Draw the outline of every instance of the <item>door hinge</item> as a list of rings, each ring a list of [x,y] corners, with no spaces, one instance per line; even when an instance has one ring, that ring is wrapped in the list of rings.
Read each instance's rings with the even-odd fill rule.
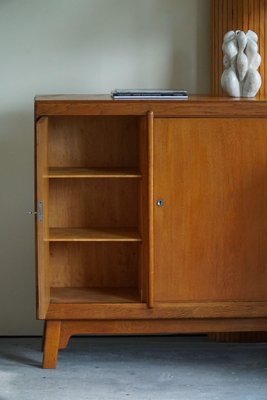
[[[41,223],[43,219],[43,203],[42,201],[38,201],[38,221]]]

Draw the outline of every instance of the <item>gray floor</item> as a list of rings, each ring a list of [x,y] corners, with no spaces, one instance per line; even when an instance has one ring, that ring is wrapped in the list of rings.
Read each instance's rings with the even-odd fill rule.
[[[64,400],[106,399],[171,400],[231,400],[267,400],[267,344],[225,344],[211,343],[201,337],[172,337],[87,337],[71,339],[68,348],[60,352],[57,370],[44,370],[40,369],[41,357],[39,338],[0,338],[0,400]]]

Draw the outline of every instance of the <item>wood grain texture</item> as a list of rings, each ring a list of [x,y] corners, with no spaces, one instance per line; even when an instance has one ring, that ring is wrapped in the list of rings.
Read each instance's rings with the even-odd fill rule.
[[[262,85],[258,95],[262,96],[267,94],[267,81],[265,55],[267,54],[267,41],[265,37],[266,27],[266,20],[267,0],[213,0],[212,3],[212,94],[215,96],[220,96],[224,94],[221,88],[220,81],[223,70],[223,59],[222,44],[225,33],[231,30],[244,30],[245,32],[248,30],[252,30],[256,32],[259,38],[259,52],[262,58],[262,62],[259,69],[262,79]]]
[[[148,264],[149,272],[148,276],[149,292],[148,305],[151,309],[154,304],[154,117],[153,112],[149,112],[148,115],[148,197],[149,205],[148,214],[149,232],[149,236],[148,240],[149,244],[148,255]]]
[[[114,228],[83,228],[85,229],[77,228],[49,228],[49,236],[45,240],[49,241],[58,242],[89,242],[87,241],[96,242],[138,242],[142,241],[140,235],[136,229]]]
[[[60,337],[61,323],[60,321],[46,321],[45,335],[44,342],[43,365],[44,370],[45,369],[52,369],[56,368],[57,364],[57,360],[60,341]]]
[[[75,126],[73,122],[69,122],[73,128],[67,128],[67,121],[76,116],[82,117],[82,121],[87,121],[87,116],[105,116],[105,120],[108,116],[141,116],[145,117],[149,111],[153,111],[155,117],[187,117],[191,118],[196,117],[248,117],[262,117],[266,116],[267,99],[264,95],[259,98],[248,99],[248,98],[235,99],[228,97],[204,96],[197,95],[197,96],[190,95],[188,100],[178,101],[127,101],[117,102],[113,100],[108,96],[101,97],[101,100],[96,101],[94,96],[60,96],[53,98],[45,96],[39,97],[35,104],[35,108],[36,112],[35,117],[37,121],[40,116],[54,116],[57,122],[62,116],[64,121],[66,121],[64,131],[70,130],[75,134]],[[125,138],[126,146],[130,139]],[[57,145],[59,154],[61,147]],[[129,166],[129,160],[124,162]],[[82,128],[78,128],[78,137],[80,129]],[[86,156],[86,151],[84,157],[86,162]],[[126,154],[121,157],[127,157]],[[61,160],[62,155],[58,158]],[[70,155],[70,159],[74,156]]]
[[[211,301],[209,302],[174,302],[170,303],[164,302],[163,303],[155,302],[154,308],[147,308],[146,304],[142,303],[122,304],[71,304],[50,304],[48,311],[47,318],[52,319],[59,319],[63,320],[70,319],[110,319],[114,320],[129,319],[167,319],[209,318],[213,319],[228,318],[236,319],[241,318],[267,318],[267,302],[223,302]]]
[[[148,126],[146,117],[141,117],[139,120],[139,148],[140,170],[143,178],[139,182],[139,205],[138,226],[142,241],[139,247],[139,260],[138,264],[139,268],[138,275],[138,282],[139,288],[141,295],[141,302],[148,302],[148,279],[149,273],[148,268],[149,229],[148,218],[148,207],[149,203],[148,198]]]
[[[227,319],[215,320],[208,319],[204,320],[170,320],[168,321],[158,320],[130,321],[132,320],[116,321],[109,320],[103,321],[99,321],[95,320],[91,321],[71,321],[62,321],[62,336],[61,343],[66,345],[70,337],[75,334],[115,334],[119,332],[126,334],[149,334],[153,333],[160,334],[173,334],[178,332],[185,333],[205,333],[207,328],[211,331],[215,332],[221,329],[227,328],[231,332],[235,332],[238,330],[249,331],[253,331],[256,326],[267,330],[267,318],[256,321],[253,319],[241,319],[231,320]]]
[[[97,179],[104,178],[116,178],[116,179],[120,178],[124,179],[133,178],[140,178],[142,177],[138,170],[133,168],[132,169],[128,168],[123,168],[125,169],[119,168],[59,168],[61,167],[53,168],[53,167],[48,169],[48,173],[43,177],[52,178],[60,178],[64,179],[69,178],[93,178]]]
[[[138,181],[134,179],[122,180],[98,179],[51,179],[49,182],[49,228],[86,228],[93,227],[98,228],[102,227],[127,228],[137,228],[138,222],[138,206],[139,188]]]
[[[49,274],[51,287],[138,287],[138,263],[140,246],[139,242],[50,242],[50,265]]]
[[[40,222],[36,216],[36,233],[37,237],[36,246],[36,267],[37,289],[37,319],[45,319],[50,299],[49,272],[49,258],[48,245],[44,240],[48,233],[48,180],[42,176],[47,172],[47,147],[48,125],[48,119],[44,117],[38,121],[36,127],[36,191],[35,210],[38,210],[38,204],[40,200],[43,205],[43,220]]]
[[[64,288],[51,288],[51,304],[72,304],[105,303],[136,303],[140,302],[140,294],[137,288],[125,287],[113,288],[115,287],[83,288],[84,287],[77,288],[73,287],[69,288]]]
[[[134,321],[130,320],[117,321],[109,320],[102,321],[96,320],[89,321],[79,320],[72,320],[62,321],[61,326],[61,330],[59,344],[59,349],[63,349],[66,348],[72,335],[97,334],[115,334],[119,333],[126,334],[175,334],[178,332],[185,334],[186,333],[205,333],[208,327],[209,332],[216,332],[220,330],[226,329],[231,332],[227,336],[232,336],[236,331],[250,331],[250,335],[253,334],[254,329],[267,329],[267,318],[258,320],[252,319],[228,319],[212,319],[200,320],[196,319],[180,320],[138,320]],[[242,336],[242,332],[237,334]]]
[[[191,120],[185,119],[155,119],[155,150],[154,173],[156,177],[154,188],[154,204],[157,198],[162,198],[166,201],[164,207],[155,207],[154,215],[155,265],[155,301],[202,301],[206,300],[239,301],[267,301],[266,285],[267,279],[267,183],[266,179],[267,163],[267,120],[213,119],[206,120],[200,119]]]
[[[105,118],[98,116],[92,116],[88,117],[84,116],[68,118],[70,117],[51,117],[49,127],[48,160],[49,167],[56,168],[83,168],[94,169],[98,168],[111,169],[111,173],[114,168],[122,169],[133,168],[138,169],[139,163],[138,140],[138,119],[133,116],[122,117],[112,116],[105,116]]]
[[[258,95],[263,96],[267,94],[267,64],[265,60],[265,57],[267,53],[267,41],[265,37],[267,33],[267,22],[266,20],[267,0],[228,0],[224,2],[227,9],[225,13],[220,11],[220,0],[213,0],[212,5],[212,90],[212,94],[216,96],[223,94],[220,83],[223,54],[221,48],[224,34],[228,31],[237,29],[246,31],[250,29],[256,32],[259,38],[259,52],[262,60],[259,70],[262,80],[262,85]],[[221,341],[227,340],[228,336],[226,336],[222,333],[217,335],[213,334],[211,339]],[[231,336],[231,340],[241,340],[241,335],[235,334]],[[262,336],[262,334],[254,335],[255,340]],[[221,29],[221,21],[224,21],[224,30]],[[245,340],[245,335],[242,335],[242,340]],[[264,338],[267,339],[267,333]]]

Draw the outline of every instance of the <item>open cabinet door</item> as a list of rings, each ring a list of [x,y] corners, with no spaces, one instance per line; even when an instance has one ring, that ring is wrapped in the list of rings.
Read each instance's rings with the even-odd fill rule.
[[[49,272],[48,268],[49,246],[49,242],[45,240],[48,238],[47,208],[48,198],[47,157],[48,135],[48,117],[43,117],[36,123],[36,204],[35,204],[37,213],[36,220],[36,235],[37,283],[37,319],[45,319],[49,303],[50,297]]]

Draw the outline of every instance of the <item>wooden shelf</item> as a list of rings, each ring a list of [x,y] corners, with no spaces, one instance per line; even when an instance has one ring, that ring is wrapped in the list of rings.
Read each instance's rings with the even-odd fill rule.
[[[136,229],[126,228],[49,228],[49,237],[45,239],[45,241],[62,242],[67,242],[82,241],[86,242],[90,241],[109,242],[138,242],[142,241],[140,235]]]
[[[80,287],[73,288],[59,287],[52,287],[50,290],[50,302],[56,304],[70,304],[93,303],[141,303],[140,295],[137,288],[123,287],[100,287],[96,288]]]
[[[133,168],[74,168],[66,168],[52,167],[48,169],[48,173],[43,175],[46,178],[124,178],[141,178],[142,176],[137,169]]]

